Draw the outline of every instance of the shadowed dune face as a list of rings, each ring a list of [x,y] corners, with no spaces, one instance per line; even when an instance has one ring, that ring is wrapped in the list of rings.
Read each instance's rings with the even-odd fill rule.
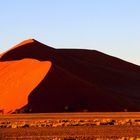
[[[20,83],[22,88],[24,84],[22,95],[26,90],[26,100],[28,98],[28,103],[23,103],[34,112],[53,112],[76,111],[81,111],[85,110],[92,111],[124,111],[125,108],[129,111],[140,111],[140,103],[139,105],[140,97],[140,67],[138,66],[122,60],[102,53],[94,50],[70,49],[55,49],[51,47],[45,45],[33,39],[28,40],[24,41],[1,55],[0,60],[0,74],[3,75],[6,70],[9,76],[12,74],[8,70],[11,65],[20,63],[28,58],[32,58],[28,61],[27,60],[22,71],[26,76],[26,80],[30,74],[28,76],[27,74],[31,72],[35,69],[39,69],[39,63],[41,66],[43,71],[39,71],[34,75],[32,77],[31,84],[35,79],[37,84],[33,85],[26,84],[27,82]],[[21,73],[21,67],[16,66],[11,70],[16,69],[18,74],[21,74],[17,80],[25,77]],[[50,69],[50,64],[46,66],[46,61],[51,61],[53,64]],[[8,88],[10,84],[14,84],[12,79],[7,87]],[[34,62],[31,68],[30,61],[32,60]],[[6,88],[2,88],[2,92],[6,92]],[[38,77],[40,72],[44,76]],[[0,76],[0,84],[1,84],[3,80]],[[13,88],[16,90],[19,88],[15,87]],[[28,70],[24,68],[29,68]],[[38,66],[36,65],[38,62]]]
[[[40,62],[38,60],[28,59],[22,59],[24,60],[14,61],[10,61],[0,62],[0,107],[4,109],[5,113],[7,113],[16,109],[20,108],[28,103],[28,96],[33,89],[39,84],[41,80],[45,77],[51,66],[51,62],[48,61]]]
[[[116,92],[116,96],[113,95],[113,94],[103,87],[99,86],[95,84],[92,84],[86,81],[82,80],[78,77],[64,70],[57,66],[53,66],[47,75],[39,85],[33,90],[29,96],[29,101],[27,107],[29,107],[34,112],[66,112],[64,111],[73,112],[81,112],[85,110],[92,111],[110,111],[114,110],[118,111],[122,111],[129,102],[122,98],[120,101],[120,97],[119,97]],[[133,109],[134,109],[134,105],[131,105]],[[121,103],[124,101],[125,104]]]

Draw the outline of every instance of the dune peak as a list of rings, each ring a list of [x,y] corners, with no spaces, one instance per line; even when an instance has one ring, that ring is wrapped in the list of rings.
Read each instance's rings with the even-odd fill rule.
[[[33,43],[38,42],[38,41],[32,38],[28,39],[27,39],[23,41],[11,48],[5,52],[4,51],[1,55],[0,53],[0,58],[5,54],[10,51],[16,48],[24,46],[28,44],[32,44]]]
[[[34,39],[28,39],[26,40],[25,40],[15,46],[16,47],[17,47],[28,44],[36,42],[38,42]]]

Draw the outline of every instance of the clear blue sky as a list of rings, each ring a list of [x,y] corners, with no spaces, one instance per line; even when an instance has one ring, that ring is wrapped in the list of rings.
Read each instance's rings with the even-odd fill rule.
[[[34,38],[44,43],[57,48],[82,48],[93,49],[101,51],[114,56],[119,57],[126,60],[140,65],[140,0],[1,0],[0,3],[0,53],[6,50],[16,44],[28,38]]]

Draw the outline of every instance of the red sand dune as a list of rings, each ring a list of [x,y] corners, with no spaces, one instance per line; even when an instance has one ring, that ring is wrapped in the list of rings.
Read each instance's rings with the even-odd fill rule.
[[[15,60],[18,62],[22,61],[22,59],[29,58],[39,60],[44,66],[45,61],[51,61],[52,65],[48,73],[42,81],[38,80],[38,85],[28,93],[28,102],[26,106],[32,110],[32,112],[53,112],[76,111],[81,111],[85,110],[92,111],[124,111],[125,108],[129,111],[140,111],[140,73],[140,67],[138,66],[122,60],[105,54],[94,50],[72,49],[55,49],[39,42],[33,39],[28,40],[24,41],[11,49],[2,54],[0,60],[2,64],[7,62],[9,66]],[[37,78],[35,76],[31,79],[35,80]],[[0,74],[3,73],[0,69]],[[18,67],[15,68],[18,69]]]
[[[28,96],[30,93],[40,82],[46,75],[50,68],[51,64],[52,63],[48,61],[40,62],[38,60],[28,59],[22,59],[24,60],[15,61],[7,62],[9,61],[1,62],[0,63],[0,107],[4,109],[5,113],[7,113],[16,109],[20,108],[28,103]]]

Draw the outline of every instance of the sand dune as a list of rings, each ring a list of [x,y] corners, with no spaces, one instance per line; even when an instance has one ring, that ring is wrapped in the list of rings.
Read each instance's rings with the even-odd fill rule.
[[[46,76],[39,80],[36,77],[38,74],[32,77],[32,79],[37,81],[37,85],[32,87],[25,85],[25,89],[29,87],[30,91],[28,91],[28,102],[26,106],[34,112],[53,112],[76,111],[122,111],[126,110],[131,111],[140,111],[140,103],[139,105],[140,97],[140,67],[131,63],[122,60],[105,54],[94,50],[74,49],[56,49],[49,46],[43,44],[33,39],[29,39],[24,41],[7,51],[2,54],[0,59],[1,63],[7,63],[8,68],[14,62],[20,62],[28,58],[33,59],[37,62],[43,67],[45,67],[45,61],[51,61],[52,65],[48,73],[48,66],[46,66],[46,74],[43,68],[43,72]],[[5,70],[0,70],[0,74],[4,76],[3,71],[8,69],[6,67]],[[28,60],[24,67],[28,67]],[[0,76],[0,84],[2,80]],[[18,71],[19,69],[17,66],[16,68]],[[28,71],[31,72],[30,68]],[[13,84],[12,80],[10,83]],[[11,75],[9,71],[9,75]],[[34,64],[31,65],[34,66]]]

